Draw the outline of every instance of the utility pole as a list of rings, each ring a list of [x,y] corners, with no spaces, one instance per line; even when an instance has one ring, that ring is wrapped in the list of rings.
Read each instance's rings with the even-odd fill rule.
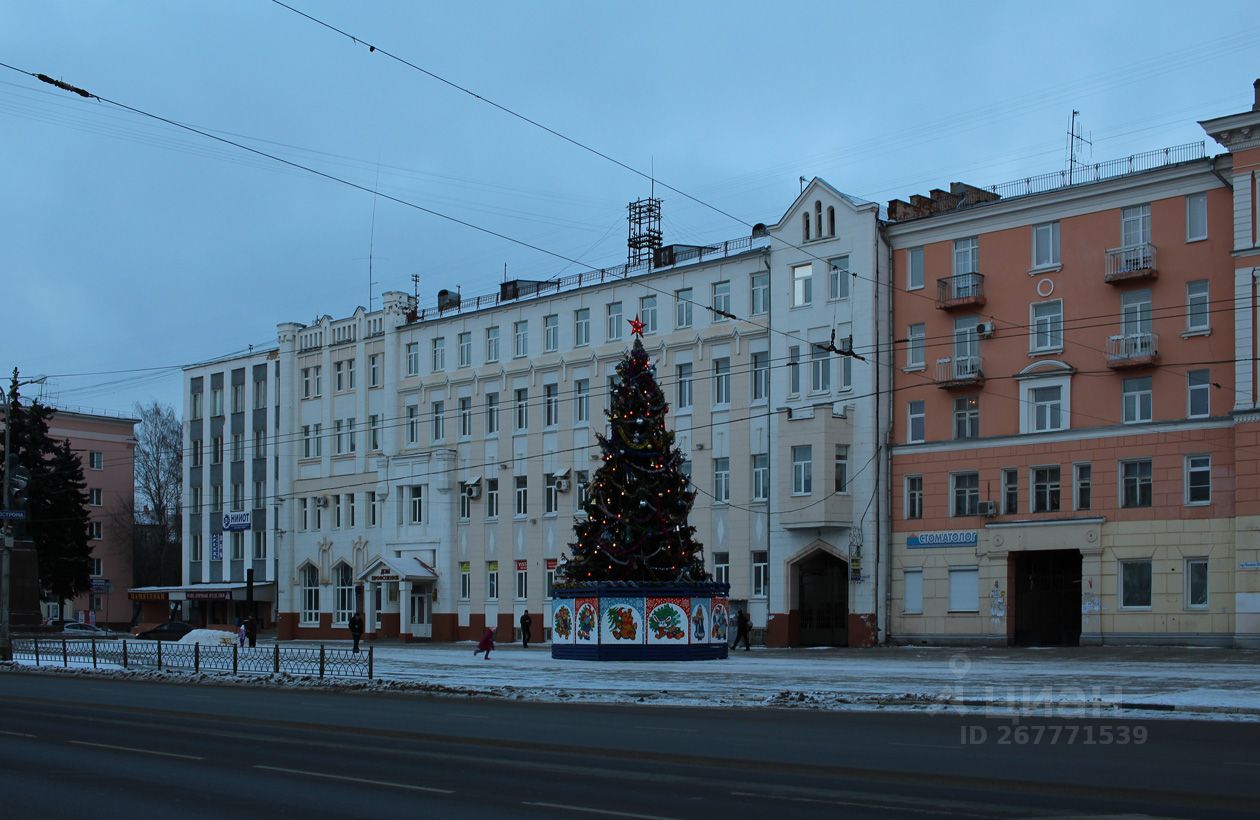
[[[12,648],[10,626],[10,595],[12,554],[14,543],[13,520],[25,518],[25,512],[10,510],[13,473],[20,468],[12,453],[11,442],[12,411],[18,387],[27,384],[42,382],[43,377],[19,383],[18,370],[15,366],[9,390],[0,392],[4,397],[5,416],[4,421],[4,452],[3,507],[0,512],[3,516],[3,547],[0,551],[0,661],[12,661]]]

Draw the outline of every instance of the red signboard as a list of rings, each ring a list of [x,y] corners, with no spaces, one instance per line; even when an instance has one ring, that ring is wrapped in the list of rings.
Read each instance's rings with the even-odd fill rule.
[[[546,559],[546,570],[553,570],[557,568],[558,559]]]
[[[165,592],[129,592],[128,599],[135,601],[167,601],[169,593]]]
[[[526,571],[528,567],[528,559],[517,559],[515,562],[515,566],[517,571]]]
[[[233,594],[228,590],[198,591],[194,590],[190,590],[185,593],[188,600],[231,600]]]

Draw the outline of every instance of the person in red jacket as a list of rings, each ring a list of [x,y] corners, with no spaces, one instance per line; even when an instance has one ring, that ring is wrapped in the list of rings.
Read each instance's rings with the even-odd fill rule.
[[[494,649],[494,632],[492,628],[487,627],[473,654],[475,655],[484,651],[484,658],[488,660],[491,650]]]

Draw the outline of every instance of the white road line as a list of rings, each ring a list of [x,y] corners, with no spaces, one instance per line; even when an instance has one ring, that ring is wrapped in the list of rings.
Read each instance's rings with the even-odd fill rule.
[[[522,801],[522,805],[550,808],[593,814],[632,818],[639,818],[643,820],[676,820],[676,818],[627,812],[545,802],[538,802]]]
[[[5,735],[29,738],[35,738],[35,735],[26,733],[0,730],[0,735]]]
[[[946,745],[928,744],[912,743],[890,742],[885,745],[907,747],[944,749],[949,750],[959,750],[959,745]]]
[[[204,757],[136,748],[114,745],[71,740],[70,744],[115,750],[174,758],[200,761],[205,759]]]
[[[731,796],[748,797],[792,802],[813,803],[864,808],[887,809],[929,815],[944,815],[954,817],[990,818],[994,815],[971,814],[961,813],[954,810],[936,809],[924,809],[916,808],[902,804],[894,804],[873,802],[846,801],[831,799],[799,797],[742,792],[731,792]]]
[[[397,788],[409,790],[443,794],[455,794],[453,790],[361,778],[324,773],[261,765],[255,765],[254,768],[258,769],[342,781]]]

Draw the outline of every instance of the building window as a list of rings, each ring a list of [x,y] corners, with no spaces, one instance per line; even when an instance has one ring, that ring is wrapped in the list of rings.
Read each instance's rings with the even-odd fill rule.
[[[753,501],[767,501],[769,496],[769,454],[754,454],[751,458],[752,493],[751,497]]]
[[[752,274],[750,281],[750,302],[752,315],[759,315],[767,313],[769,309],[769,275],[766,271]]]
[[[969,613],[979,611],[979,575],[978,568],[950,568],[948,579],[948,612]]]
[[[212,504],[211,509],[216,510],[223,510],[223,486],[220,484],[215,484],[211,486],[211,498]]]
[[[528,430],[528,388],[519,388],[514,391],[515,421],[515,430],[519,432]]]
[[[255,379],[253,387],[253,409],[262,409],[266,407],[266,385],[267,383],[265,379]],[[351,381],[351,388],[353,388],[353,360],[350,360],[351,370],[350,369]]]
[[[231,509],[235,511],[244,511],[244,486],[242,482],[233,482],[231,485],[231,500],[232,502]]]
[[[410,377],[419,375],[419,344],[416,342],[406,343],[406,375]]]
[[[432,340],[432,371],[436,373],[445,370],[445,342],[444,337],[437,337]]]
[[[790,395],[798,395],[801,390],[800,365],[800,346],[789,346],[788,377]]]
[[[232,461],[240,461],[244,460],[244,436],[240,433],[235,433],[232,437],[231,447],[232,449]]]
[[[356,497],[354,493],[349,493],[344,495],[344,504],[346,512],[346,525],[351,528],[356,527]]]
[[[267,436],[265,430],[257,430],[254,432],[253,453],[253,458],[260,458],[265,456]]]
[[[243,412],[244,408],[244,388],[243,384],[233,384],[231,389],[232,403],[232,413],[238,413]]]
[[[907,250],[907,291],[924,288],[924,256],[922,246]]]
[[[1199,193],[1186,196],[1186,242],[1206,239],[1208,235],[1207,214],[1207,193]]]
[[[199,392],[193,392],[190,396],[190,420],[198,420],[202,418],[203,393]]]
[[[1205,505],[1211,503],[1211,455],[1192,455],[1185,458],[1185,503],[1189,505]]]
[[[528,573],[527,566],[527,562],[523,560],[518,560],[515,567],[516,595],[516,600],[526,600],[528,587],[527,580]]]
[[[731,290],[729,281],[723,281],[712,284],[712,305],[714,312],[713,322],[717,322],[724,321],[730,313],[731,307]]]
[[[926,337],[925,324],[921,323],[909,325],[907,334],[906,365],[907,370],[920,370],[925,368],[925,355]]]
[[[752,597],[761,598],[766,597],[768,592],[768,551],[751,551],[753,585],[752,590]]]
[[[812,445],[798,445],[791,448],[793,476],[793,486],[792,491],[794,495],[808,495],[812,493]]]
[[[89,537],[94,540],[99,540],[103,538],[103,529],[102,522],[98,521],[89,521]]]
[[[1150,559],[1120,561],[1120,607],[1125,608],[1149,608],[1151,604],[1152,582],[1152,563]]]
[[[546,473],[544,487],[544,513],[549,514],[554,514],[558,512],[558,495],[557,476],[553,473]]]
[[[843,356],[840,360],[841,383],[839,389],[842,391],[847,391],[851,389],[852,385],[852,374],[853,358],[850,356]]]
[[[444,401],[432,401],[431,416],[432,438],[434,442],[441,441],[444,437]]]
[[[1064,389],[1060,386],[1035,387],[1029,390],[1030,398],[1030,413],[1032,417],[1032,431],[1037,432],[1054,431],[1064,429],[1062,406],[1062,394]]]
[[[486,563],[487,571],[487,592],[486,597],[490,600],[497,600],[499,596],[499,561],[489,561]]]
[[[693,325],[693,292],[690,288],[675,290],[676,310],[676,329],[688,328]]]
[[[574,414],[575,422],[580,424],[589,422],[589,379],[577,379],[574,383],[575,403]]]
[[[514,476],[515,515],[522,518],[528,514],[528,480],[527,476]]]
[[[574,310],[574,346],[587,346],[590,342],[590,310],[586,308]]]
[[[1152,506],[1152,463],[1150,459],[1142,459],[1121,462],[1121,506],[1125,508],[1148,507]]]
[[[368,517],[367,526],[372,527],[378,526],[380,519],[380,500],[374,490],[367,493],[367,507]]]
[[[767,400],[769,396],[770,370],[769,365],[769,355],[765,352],[752,353],[752,401],[759,401]]]
[[[658,328],[657,303],[657,296],[645,296],[640,298],[640,318],[643,323],[644,328],[644,333],[649,334],[656,333]]]
[[[1074,469],[1074,509],[1079,510],[1090,510],[1092,505],[1092,464],[1075,464]]]
[[[334,571],[335,587],[335,605],[334,624],[343,625],[348,623],[355,610],[355,592],[353,572],[352,567],[345,563],[338,563]]]
[[[832,364],[829,351],[818,343],[812,346],[811,355],[810,380],[812,393],[826,392],[830,390]]]
[[[1185,560],[1185,609],[1208,609],[1208,558],[1190,558]]]
[[[103,506],[103,490],[100,488],[91,488],[89,491],[89,502],[90,506],[99,507]]]
[[[923,572],[919,569],[908,569],[903,572],[904,585],[903,604],[903,614],[922,614],[923,596]]]
[[[470,496],[470,486],[467,482],[461,481],[458,485],[458,516],[460,522],[466,522],[470,520],[471,514],[472,500]]]
[[[980,437],[980,421],[979,396],[959,397],[954,400],[954,439],[973,439]]]
[[[555,352],[558,348],[558,315],[552,314],[543,317],[544,343],[544,352]]]
[[[460,561],[459,566],[460,579],[459,596],[460,600],[466,601],[471,599],[471,562],[467,561]]]
[[[1186,333],[1198,333],[1207,332],[1210,328],[1209,292],[1207,280],[1197,280],[1187,283],[1187,305],[1186,312],[1187,318]]]
[[[528,320],[514,322],[514,357],[520,358],[528,355]]]
[[[913,475],[905,477],[905,507],[904,514],[906,519],[920,519],[923,515],[923,480],[921,475]]]
[[[372,354],[368,356],[369,368],[369,387],[380,387],[382,383],[381,378],[381,366],[382,354]]]
[[[1152,377],[1147,377],[1124,379],[1122,401],[1123,422],[1127,424],[1147,422],[1152,421]]]
[[[494,326],[486,328],[486,352],[485,361],[488,363],[498,362],[500,357],[500,331],[498,326]]]
[[[793,299],[793,307],[799,307],[808,305],[812,303],[812,264],[808,263],[792,267]]]
[[[590,487],[589,478],[589,472],[585,470],[574,471],[574,478],[575,498],[576,506],[581,510],[587,502]]]
[[[847,445],[837,444],[835,448],[834,471],[834,493],[848,493],[848,453],[849,449]]]
[[[490,392],[485,395],[486,419],[486,435],[497,435],[499,428],[499,398],[497,392]]]
[[[829,260],[829,300],[848,299],[850,290],[850,280],[849,259],[847,255]]]
[[[978,515],[979,494],[979,476],[977,472],[953,473],[951,477],[953,502],[952,507],[952,515],[956,517],[962,517]]]
[[[1060,508],[1061,484],[1061,474],[1059,466],[1034,467],[1032,471],[1033,497],[1033,505],[1032,512],[1036,513],[1053,512],[1058,512]]]
[[[1019,469],[1002,469],[1003,507],[1002,514],[1009,515],[1017,514],[1019,509]]]
[[[460,397],[458,401],[459,435],[462,438],[469,438],[472,434],[472,400],[468,397]]]
[[[472,345],[471,336],[471,332],[460,332],[457,337],[458,359],[458,366],[462,368],[471,366]]]
[[[405,410],[405,418],[406,442],[408,446],[417,446],[419,442],[419,414],[417,405],[408,405]]]
[[[1063,350],[1063,304],[1061,299],[1031,304],[1030,353],[1038,353]]]
[[[347,390],[346,367],[347,361],[338,361],[334,363],[334,392],[343,392]]]
[[[729,584],[729,552],[713,552],[713,574],[715,582]]]
[[[407,523],[412,524],[424,524],[424,494],[422,485],[413,485],[408,487],[407,500],[408,498],[408,516]]]
[[[1206,417],[1210,415],[1210,394],[1211,386],[1209,369],[1188,371],[1188,416],[1192,418]]]
[[[728,457],[721,457],[713,459],[714,479],[714,499],[716,503],[728,503],[730,487],[730,469]]]
[[[954,240],[953,267],[953,272],[955,276],[979,272],[978,255],[978,237],[973,237]]]
[[[190,449],[191,453],[191,466],[194,468],[200,468],[203,464],[203,456],[204,446],[202,441],[198,440],[191,441]]]
[[[1130,248],[1151,242],[1150,204],[1142,204],[1122,209],[1121,215],[1122,221],[1122,245],[1126,248]]]
[[[499,512],[499,479],[488,478],[486,481],[486,517],[489,519],[497,519]]]
[[[922,443],[925,439],[925,401],[909,401],[908,406],[907,443]]]
[[[222,388],[212,388],[211,394],[212,400],[212,416],[221,416],[224,414],[223,393]],[[308,370],[318,370],[318,368],[309,368],[304,370],[304,379]],[[319,394],[317,387],[311,395]]]
[[[730,359],[726,357],[714,358],[714,404],[729,404],[731,399],[731,388]]]
[[[320,594],[318,571],[315,566],[308,564],[301,570],[302,603],[301,616],[302,623],[317,624],[319,620],[319,592]]]
[[[1050,267],[1060,264],[1060,226],[1058,222],[1051,222],[1033,226],[1032,266],[1034,269]]]
[[[607,325],[606,340],[611,341],[622,339],[623,327],[623,313],[622,304],[621,301],[610,303],[606,306],[607,318]]]
[[[544,385],[544,425],[549,428],[558,425],[559,406],[558,393],[558,385],[553,383]]]
[[[203,560],[202,537],[200,534],[193,534],[191,537],[190,556],[190,560],[194,562],[199,562]]]

